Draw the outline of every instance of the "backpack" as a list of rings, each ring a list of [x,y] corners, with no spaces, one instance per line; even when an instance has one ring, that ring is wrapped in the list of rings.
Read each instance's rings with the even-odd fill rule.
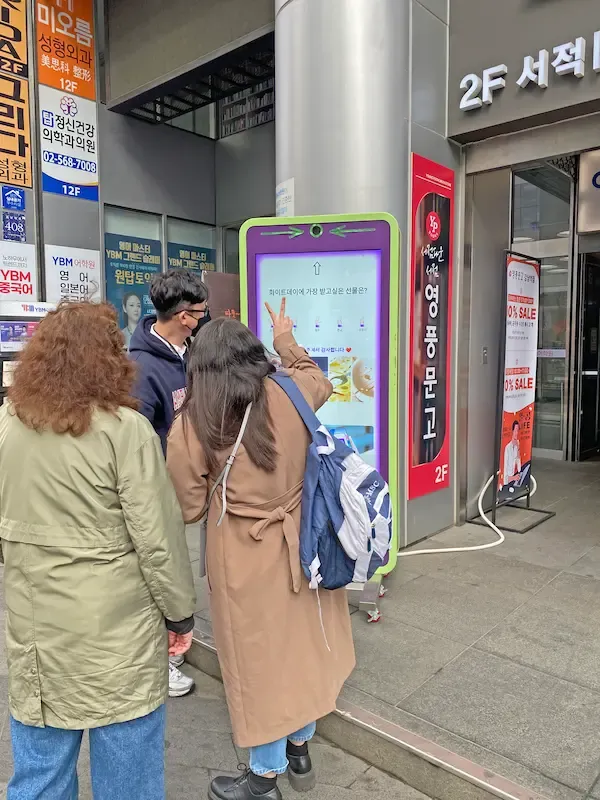
[[[387,563],[392,539],[392,513],[388,485],[381,475],[341,440],[334,438],[317,417],[293,380],[279,372],[270,376],[286,394],[295,407],[312,437],[307,454],[301,505],[300,548],[301,564],[312,589],[337,589],[353,583],[363,583],[369,580],[376,570]]]

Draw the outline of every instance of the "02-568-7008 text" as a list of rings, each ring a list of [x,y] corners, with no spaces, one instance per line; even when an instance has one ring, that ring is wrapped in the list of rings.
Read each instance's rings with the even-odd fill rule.
[[[46,162],[94,174],[97,172],[97,165],[94,161],[89,161],[75,157],[44,150],[43,153],[43,161]]]

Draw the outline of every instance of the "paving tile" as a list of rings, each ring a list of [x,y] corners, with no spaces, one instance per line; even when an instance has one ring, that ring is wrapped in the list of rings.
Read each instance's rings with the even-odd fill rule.
[[[469,649],[399,705],[403,709],[541,773],[575,790],[586,791],[596,778],[600,751],[598,732],[600,725],[600,694],[492,655]]]
[[[569,567],[567,568],[566,572],[594,578],[600,581],[600,546],[593,547],[593,548],[581,558]]]
[[[421,576],[403,587],[396,597],[388,598],[381,607],[384,615],[384,625],[390,619],[397,620],[453,641],[471,645],[494,627],[531,596],[529,592],[511,587],[510,591],[498,584],[481,585],[481,581],[472,583],[449,580],[439,572],[432,575]]]
[[[342,691],[342,698],[358,707],[374,713],[380,717],[445,748],[527,789],[537,792],[549,800],[581,800],[581,793],[570,789],[532,770],[515,760],[509,759],[466,738],[460,736],[406,711],[401,708],[393,707],[356,689],[346,686]]]
[[[600,582],[591,578],[562,574],[477,644],[477,648],[535,668],[560,678],[600,691],[600,674],[598,667],[600,660]]]
[[[376,795],[381,800],[424,800],[428,800],[425,795],[415,789],[404,785],[374,767],[372,767],[357,778],[350,788],[355,795],[360,794],[366,797]]]
[[[384,609],[384,620],[378,624],[368,624],[362,615],[354,615],[352,619],[357,660],[357,666],[348,681],[349,685],[394,704],[414,690],[465,649],[462,645],[388,618]]]
[[[580,559],[594,547],[599,539],[597,531],[581,531],[574,525],[573,532],[564,530],[558,531],[547,527],[549,522],[524,535],[514,534],[507,534],[505,542],[495,549],[494,555],[501,558],[517,559],[527,563],[558,571],[566,569]]]
[[[510,587],[520,590],[533,593],[538,591],[558,574],[558,571],[526,563],[517,558],[498,558],[495,549],[485,551],[477,551],[463,554],[449,563],[441,566],[430,574],[431,578],[441,575],[445,578],[476,586],[498,586],[504,589]]]

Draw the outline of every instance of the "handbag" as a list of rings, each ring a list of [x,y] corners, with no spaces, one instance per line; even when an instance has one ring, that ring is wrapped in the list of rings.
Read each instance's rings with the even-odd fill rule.
[[[221,525],[227,510],[227,501],[226,496],[227,480],[242,441],[247,425],[253,403],[249,403],[246,409],[239,433],[231,453],[226,462],[224,467],[210,491],[204,513],[201,518],[199,534],[200,538],[199,543],[200,547],[199,566],[199,577],[206,577],[206,553],[207,531],[208,514],[211,503],[216,492],[219,486],[223,486],[222,498],[223,506],[221,514],[217,523],[217,527]]]

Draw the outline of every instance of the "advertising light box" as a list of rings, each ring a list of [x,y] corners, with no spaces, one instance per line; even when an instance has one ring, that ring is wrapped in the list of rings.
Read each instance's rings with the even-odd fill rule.
[[[294,336],[333,384],[333,394],[317,415],[335,436],[342,439],[388,479],[393,502],[396,536],[398,523],[398,406],[397,369],[399,236],[397,223],[392,216],[374,215],[249,220],[240,230],[240,281],[242,318],[268,348],[272,350],[272,325],[264,302],[278,309],[282,297],[286,298],[287,312],[294,322]],[[386,571],[394,568],[397,548],[395,541]]]

